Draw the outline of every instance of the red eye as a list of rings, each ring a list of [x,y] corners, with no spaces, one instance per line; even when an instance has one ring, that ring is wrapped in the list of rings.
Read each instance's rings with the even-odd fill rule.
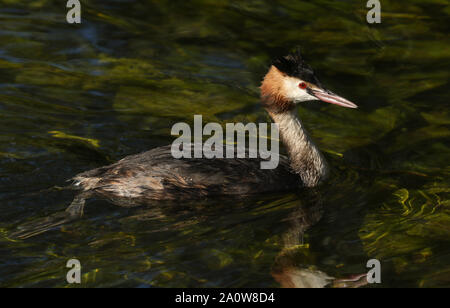
[[[299,84],[299,88],[304,89],[308,88],[307,87],[307,84],[304,82],[302,82]]]

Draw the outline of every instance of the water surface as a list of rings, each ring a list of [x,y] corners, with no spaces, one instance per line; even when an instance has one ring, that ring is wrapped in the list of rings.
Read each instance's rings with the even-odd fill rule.
[[[31,1],[0,0],[0,253],[0,287],[67,287],[65,262],[77,257],[83,265],[83,286],[160,287],[279,287],[280,274],[290,269],[305,269],[341,278],[367,271],[366,262],[374,257],[382,261],[382,286],[450,287],[450,182],[450,120],[448,98],[450,56],[449,39],[449,4],[447,0],[413,1],[382,1],[382,24],[367,25],[365,1],[210,1],[138,0],[82,1],[82,25],[67,25],[64,1],[39,0]],[[127,155],[171,143],[170,127],[177,122],[193,123],[193,114],[202,114],[205,122],[269,122],[267,114],[259,107],[258,86],[272,56],[300,44],[306,57],[326,86],[361,106],[354,111],[318,102],[301,105],[299,115],[334,169],[330,181],[315,192],[301,191],[233,200],[222,199],[172,204],[156,203],[130,209],[118,207],[104,200],[89,200],[83,219],[56,230],[25,241],[12,241],[8,236],[18,225],[65,209],[73,197],[73,192],[57,189],[76,173],[116,161]],[[291,238],[302,239],[292,245]]]

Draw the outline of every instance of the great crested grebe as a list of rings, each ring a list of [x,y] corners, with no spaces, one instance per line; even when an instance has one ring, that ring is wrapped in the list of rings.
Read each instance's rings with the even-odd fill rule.
[[[110,199],[157,200],[174,200],[191,199],[215,196],[240,196],[294,189],[301,187],[314,187],[323,181],[328,175],[328,166],[322,154],[309,137],[297,115],[297,105],[307,101],[318,100],[350,108],[358,108],[355,104],[325,89],[318,80],[310,66],[305,63],[298,48],[297,51],[274,60],[260,87],[262,104],[273,120],[279,127],[280,136],[289,157],[280,156],[278,167],[274,169],[260,169],[261,159],[239,158],[220,158],[209,159],[189,158],[176,159],[172,157],[170,146],[161,147],[139,154],[126,157],[114,164],[82,173],[74,177],[72,187],[81,191],[66,211],[66,220],[82,216],[85,198],[96,195]],[[50,219],[48,224],[41,225],[42,230],[64,222],[53,223]]]

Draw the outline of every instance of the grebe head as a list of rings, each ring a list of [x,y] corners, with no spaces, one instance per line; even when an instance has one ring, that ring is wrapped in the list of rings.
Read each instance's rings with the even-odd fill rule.
[[[299,48],[296,51],[286,56],[280,57],[273,61],[268,73],[266,75],[261,86],[261,95],[264,105],[271,111],[275,113],[287,112],[295,108],[296,105],[302,102],[318,100],[337,105],[350,108],[357,108],[357,105],[343,98],[324,88],[315,75],[311,67],[303,61]]]

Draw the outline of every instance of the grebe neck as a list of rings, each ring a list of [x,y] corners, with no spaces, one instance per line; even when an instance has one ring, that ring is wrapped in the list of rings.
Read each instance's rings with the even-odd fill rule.
[[[305,187],[312,187],[317,185],[327,177],[328,173],[328,166],[325,159],[317,147],[310,138],[303,126],[298,116],[297,107],[292,110],[280,113],[275,113],[268,110],[268,112],[274,122],[278,124],[281,139],[287,151],[290,161],[291,168],[300,176]]]

